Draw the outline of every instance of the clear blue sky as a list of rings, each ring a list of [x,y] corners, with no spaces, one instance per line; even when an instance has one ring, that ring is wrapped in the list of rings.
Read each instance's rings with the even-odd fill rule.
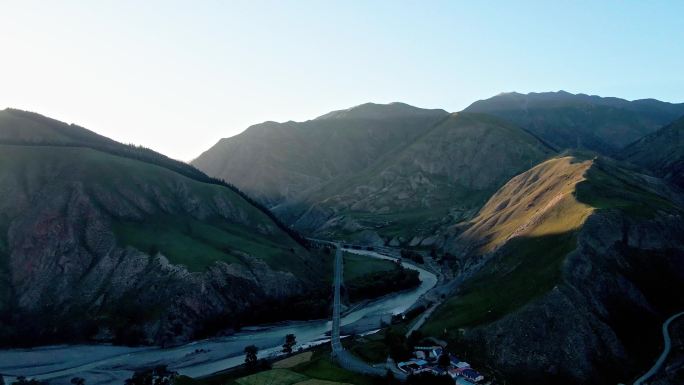
[[[454,1],[244,1],[75,1],[41,2],[0,0],[0,109],[9,106],[36,111],[65,121],[77,123],[123,142],[141,144],[183,160],[190,160],[221,138],[234,135],[250,125],[267,120],[306,120],[327,112],[367,102],[401,101],[418,106],[458,111],[475,100],[512,90],[521,92],[560,90],[634,99],[651,97],[672,102],[684,102],[684,1],[537,1],[532,2]]]

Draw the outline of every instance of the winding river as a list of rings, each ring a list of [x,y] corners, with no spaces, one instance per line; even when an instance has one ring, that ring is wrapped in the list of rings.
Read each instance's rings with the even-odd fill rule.
[[[244,360],[243,348],[251,343],[259,347],[259,357],[266,357],[278,354],[285,335],[291,333],[296,335],[299,346],[305,347],[329,342],[329,337],[325,334],[331,330],[331,320],[311,320],[245,328],[233,335],[202,340],[171,348],[146,347],[139,348],[104,345],[61,345],[22,349],[0,350],[0,372],[7,382],[20,375],[41,380],[47,380],[52,384],[69,384],[70,379],[77,376],[85,378],[88,385],[121,385],[137,368],[165,363],[170,369],[192,377],[204,376],[242,364]],[[354,309],[342,318],[341,325],[361,324],[361,331],[370,332],[378,327],[378,323],[356,322],[366,319],[384,315],[401,313],[406,310],[437,283],[437,277],[428,271],[404,262],[405,267],[419,271],[421,285],[415,289],[383,297],[366,305]],[[374,252],[358,250],[347,251],[375,258],[392,259]]]

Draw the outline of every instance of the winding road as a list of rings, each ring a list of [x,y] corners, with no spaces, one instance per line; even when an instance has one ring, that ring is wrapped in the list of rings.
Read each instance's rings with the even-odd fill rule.
[[[646,381],[658,372],[664,363],[671,349],[671,338],[669,332],[669,327],[672,322],[679,317],[684,316],[684,311],[683,311],[672,316],[665,321],[662,327],[662,331],[664,340],[664,347],[663,351],[656,362],[650,370],[636,380],[633,384],[636,385],[642,385]]]

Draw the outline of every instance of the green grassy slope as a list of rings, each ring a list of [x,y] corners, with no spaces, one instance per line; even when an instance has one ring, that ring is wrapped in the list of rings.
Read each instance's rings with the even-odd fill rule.
[[[228,188],[265,214],[282,230],[301,244],[305,244],[304,238],[284,224],[260,203],[248,196],[236,187],[222,180],[210,177],[189,164],[169,158],[144,147],[119,143],[81,127],[64,123],[35,113],[13,109],[0,110],[0,144],[25,145],[56,147],[85,147],[109,154],[159,166],[200,182],[222,186]]]
[[[596,210],[614,210],[636,218],[651,218],[659,212],[681,213],[681,208],[658,192],[657,185],[649,186],[613,161],[606,159],[583,160],[570,157],[551,159],[514,178],[494,195],[462,236],[463,241],[477,242],[480,253],[496,252],[494,259],[464,283],[459,293],[441,306],[424,326],[423,331],[433,335],[442,335],[445,328],[451,337],[457,337],[459,328],[468,328],[490,323],[518,309],[563,283],[561,268],[566,256],[577,247],[576,235],[588,217]]]
[[[72,147],[22,146],[0,145],[0,178],[24,178],[29,185],[58,193],[59,187],[71,183],[82,183],[95,200],[101,200],[102,207],[107,207],[112,195],[125,200],[134,199],[141,201],[132,205],[146,207],[142,214],[128,215],[111,211],[113,229],[121,244],[135,247],[144,252],[161,252],[173,263],[183,264],[193,271],[202,271],[214,261],[240,262],[240,252],[260,257],[276,268],[286,270],[293,249],[301,253],[303,248],[272,224],[268,217],[226,187],[196,181],[159,166],[111,155],[87,148]],[[222,218],[217,214],[218,208],[213,201],[218,196],[227,199],[236,211],[242,214],[244,218]],[[185,207],[185,199],[191,199],[209,206],[206,210],[214,212],[206,217],[188,212]],[[260,228],[271,228],[272,234],[263,234]],[[187,195],[180,189],[183,185],[191,192]],[[161,201],[165,206],[155,206]]]
[[[576,248],[576,238],[574,232],[534,237],[523,237],[514,239],[504,246],[499,257],[490,263],[467,282],[457,296],[449,300],[433,314],[422,330],[426,335],[443,336],[444,329],[451,337],[458,336],[458,329],[472,327],[492,322],[520,308],[539,296],[545,294],[561,281],[561,265],[566,255]]]

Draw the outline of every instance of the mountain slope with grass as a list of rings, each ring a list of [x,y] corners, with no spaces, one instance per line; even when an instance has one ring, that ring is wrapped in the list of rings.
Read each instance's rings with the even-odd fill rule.
[[[432,236],[446,225],[472,216],[493,192],[512,176],[554,154],[553,150],[523,130],[495,118],[479,114],[449,114],[442,110],[426,110],[399,103],[383,105],[369,103],[345,110],[331,112],[308,122],[266,123],[251,127],[242,134],[221,141],[192,163],[210,175],[222,178],[253,194],[272,208],[281,219],[300,231],[316,237],[347,239],[359,243],[432,247],[440,242],[440,235]]]
[[[617,98],[560,92],[549,92],[522,94],[514,92],[501,94],[485,100],[478,101],[469,106],[465,111],[491,114],[507,120],[522,127],[559,150],[568,149],[583,149],[595,151],[603,154],[614,155],[627,145],[684,115],[684,103],[676,104],[663,102],[652,99],[629,101]]]
[[[453,350],[469,352],[471,359],[496,368],[512,383],[597,384],[626,383],[649,365],[657,354],[661,321],[675,310],[684,308],[684,301],[674,294],[684,291],[684,214],[681,197],[660,180],[639,174],[609,159],[566,156],[549,160],[513,178],[493,196],[463,232],[455,236],[447,246],[453,255],[452,265],[466,277],[458,292],[437,310],[423,328],[423,332],[449,340]]]
[[[523,130],[495,118],[480,114],[459,113],[451,115],[440,123],[425,130],[409,144],[394,151],[360,172],[326,183],[319,188],[303,195],[289,204],[282,204],[273,210],[299,230],[321,237],[335,239],[340,237],[360,242],[372,242],[431,247],[442,243],[441,228],[469,217],[486,201],[487,197],[511,177],[555,153],[551,149]]]
[[[448,115],[446,111],[421,109],[400,103],[383,105],[368,103],[345,110],[331,112],[316,119],[303,122],[289,122],[283,123],[267,122],[252,126],[239,135],[223,139],[191,163],[209,175],[226,180],[268,205],[273,206],[290,200],[297,195],[334,179],[359,172],[392,151],[409,143],[422,132],[443,119]]]
[[[320,316],[326,311],[325,300],[329,264],[323,257],[311,254],[286,227],[273,220],[271,213],[257,206],[236,189],[212,179],[193,168],[146,149],[123,145],[87,130],[23,111],[0,110],[0,330],[0,343],[9,345],[94,340],[121,343],[174,343],[202,337],[225,328],[292,317]],[[292,306],[280,310],[276,304],[288,299]]]
[[[650,170],[656,175],[672,182],[684,190],[684,116],[676,121],[651,134],[644,137],[626,147],[620,154],[621,158]]]

